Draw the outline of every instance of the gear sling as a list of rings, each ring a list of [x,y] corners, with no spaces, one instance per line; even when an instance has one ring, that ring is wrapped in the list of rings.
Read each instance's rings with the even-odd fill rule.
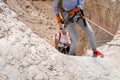
[[[63,19],[63,12],[71,12],[69,11],[64,10],[62,6],[63,0],[59,0],[59,2],[58,7],[60,11],[60,15],[61,15]],[[84,14],[83,10],[81,9],[80,8],[79,13],[80,17],[77,19],[77,23],[79,19],[82,18],[83,20],[84,26],[87,26],[85,19],[83,18]],[[77,14],[76,12],[75,14],[72,18]],[[63,21],[62,23],[64,23]]]

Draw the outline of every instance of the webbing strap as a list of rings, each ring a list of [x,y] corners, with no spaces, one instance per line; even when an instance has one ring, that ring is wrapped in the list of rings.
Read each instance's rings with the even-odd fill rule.
[[[58,6],[60,13],[63,19],[63,12],[65,11],[62,6],[63,0],[59,0],[59,4],[58,5],[60,6]]]

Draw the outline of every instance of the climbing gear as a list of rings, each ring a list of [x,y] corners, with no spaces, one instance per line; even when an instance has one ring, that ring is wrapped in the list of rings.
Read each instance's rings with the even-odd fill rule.
[[[74,23],[74,17],[76,18],[76,22],[78,22],[81,18],[83,21],[83,23],[85,27],[87,26],[86,21],[82,16],[82,14],[80,10],[77,12],[75,12],[74,16],[69,15],[71,14],[66,15],[63,19],[62,22],[62,24],[66,25],[70,23]]]
[[[75,8],[68,13],[72,16],[74,16],[79,10],[79,8],[77,7]]]
[[[77,17],[76,23],[77,22],[81,19],[83,20],[83,23],[85,27],[87,26],[86,21],[83,17],[84,15],[84,13],[82,9],[79,9],[75,14],[74,16],[78,16]]]
[[[97,50],[93,52],[93,57],[96,56],[100,56],[102,59],[104,56],[104,54],[102,53]]]
[[[87,26],[86,21],[82,16],[83,21],[85,28]],[[84,13],[82,9],[80,9],[81,15],[84,16]]]
[[[111,27],[108,27],[98,24],[93,21],[89,19],[85,16],[82,16],[82,17],[96,26],[102,30],[113,36],[116,36],[114,35],[116,31],[112,30],[114,29],[108,29],[110,30],[106,29]],[[111,31],[111,32],[110,33],[110,31]],[[113,33],[112,34],[112,32],[113,32]],[[119,34],[119,33],[118,32],[118,34]]]
[[[70,14],[68,14],[63,18],[62,23],[63,24],[65,25],[68,21],[69,17],[70,19]]]
[[[68,14],[63,18],[62,23],[60,26],[65,28],[67,24],[72,23],[74,23],[74,19],[73,19],[75,15],[73,16],[72,16],[69,14]]]
[[[63,12],[67,12],[70,13],[69,17],[71,15],[73,17],[68,19],[69,21],[66,22],[72,21],[73,22],[74,22],[72,18],[77,14],[77,13],[80,14],[80,15],[80,16],[77,21],[82,18],[83,20],[84,26],[87,26],[85,19],[81,17],[81,14],[83,17],[84,15],[84,13],[82,9],[80,9],[77,7],[70,11],[68,11],[64,10],[62,6],[63,0],[59,0],[59,2],[58,7],[62,18],[66,19],[68,18],[64,18],[63,16]],[[78,12],[79,12],[80,13],[78,13]],[[64,23],[64,20],[63,21]]]

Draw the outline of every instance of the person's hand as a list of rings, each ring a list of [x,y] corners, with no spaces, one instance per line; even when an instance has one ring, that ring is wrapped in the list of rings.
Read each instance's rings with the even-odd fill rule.
[[[71,16],[74,16],[76,12],[80,11],[79,10],[78,6],[77,8],[75,8],[69,12]]]
[[[59,14],[55,16],[57,16],[57,22],[60,26],[62,22],[62,20]]]

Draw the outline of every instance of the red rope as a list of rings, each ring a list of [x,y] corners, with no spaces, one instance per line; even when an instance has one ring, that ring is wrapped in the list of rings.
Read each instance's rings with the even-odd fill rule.
[[[113,36],[115,35],[113,34],[120,34],[120,32],[116,32],[115,30],[111,29],[109,28],[111,27],[104,26],[100,24],[98,24],[94,22],[85,16],[83,16],[83,18],[92,23],[96,26],[100,28]]]

